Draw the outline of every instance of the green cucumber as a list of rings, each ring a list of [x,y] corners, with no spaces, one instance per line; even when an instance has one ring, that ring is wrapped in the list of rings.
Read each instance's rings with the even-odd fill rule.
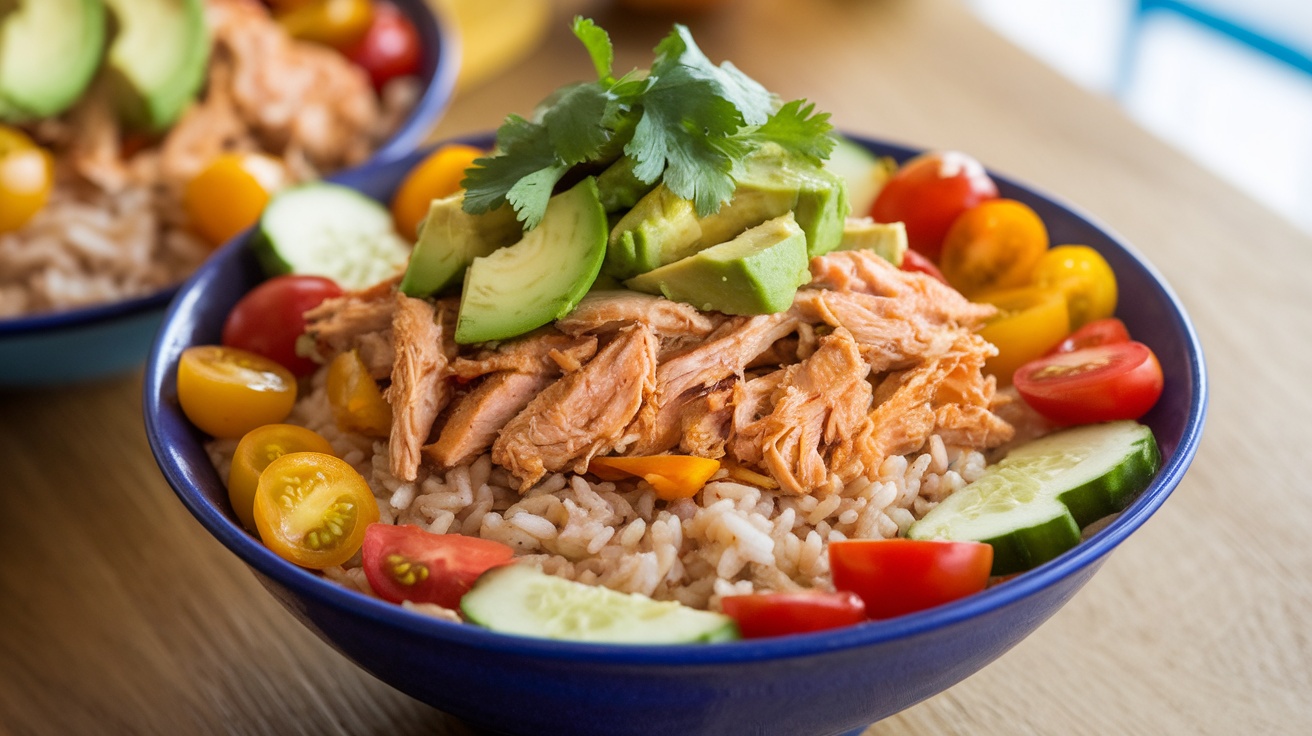
[[[1098,519],[1124,509],[1151,480],[1160,463],[1160,453],[1150,428],[1129,420],[1066,429],[1018,447],[976,480],[949,496],[908,529],[907,536],[914,539],[943,539],[989,542],[994,548],[993,575],[1023,571],[1052,559],[1079,543],[1081,528]]]
[[[345,186],[328,182],[314,182],[286,189],[274,196],[262,214],[251,246],[262,268],[270,276],[288,273],[325,276],[347,290],[362,289],[402,273],[410,256],[410,246],[395,230],[390,210],[381,203]]]
[[[867,213],[881,189],[896,167],[887,160],[879,157],[857,142],[837,134],[832,134],[837,143],[824,165],[826,170],[844,180],[852,214],[861,216]]]
[[[727,641],[739,638],[738,628],[732,619],[722,614],[695,609],[672,601],[657,601],[642,595],[625,593],[549,575],[529,564],[516,564],[492,569],[482,575],[461,601],[461,611],[472,622],[498,632],[551,639],[603,643],[646,644],[671,644]]]

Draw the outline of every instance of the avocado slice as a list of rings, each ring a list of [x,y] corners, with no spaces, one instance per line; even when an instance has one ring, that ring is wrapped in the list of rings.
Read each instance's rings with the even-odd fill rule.
[[[752,155],[735,175],[735,194],[718,212],[699,218],[692,203],[673,194],[662,183],[647,194],[614,225],[609,244],[606,271],[623,280],[693,255],[700,250],[728,241],[751,227],[791,211],[806,237],[809,255],[819,255],[834,249],[841,240],[843,223],[849,211],[843,179],[812,164],[789,157],[779,147],[767,146]]]
[[[624,285],[633,290],[662,295],[669,299],[691,304],[705,311],[718,311],[730,314],[769,314],[789,309],[797,288],[810,281],[806,235],[789,212],[748,229],[733,239],[625,281]]]
[[[107,52],[104,71],[119,116],[127,125],[150,132],[157,132],[167,128],[177,119],[197,95],[206,76],[210,47],[209,33],[204,18],[203,0],[102,0],[109,10],[116,29]]]
[[[514,244],[523,236],[522,227],[512,207],[505,205],[483,214],[474,215],[463,211],[463,191],[432,201],[427,216],[420,226],[418,238],[399,288],[407,296],[424,297],[433,295],[456,283],[463,277],[468,266],[477,257],[489,255],[497,249]]]
[[[908,246],[905,226],[903,222],[885,223],[877,223],[870,217],[848,217],[845,222],[840,243],[835,250],[870,250],[894,265],[900,267],[906,250]]]
[[[609,214],[628,210],[635,206],[639,200],[656,186],[656,182],[644,182],[633,173],[637,162],[628,156],[622,156],[610,165],[599,174],[597,180],[601,201],[605,210]]]
[[[106,13],[101,0],[0,0],[0,120],[17,122],[58,115],[72,105],[82,94],[99,67],[105,43]]]
[[[456,343],[466,344],[511,338],[528,332],[563,316],[572,310],[588,291],[598,276],[606,253],[607,219],[600,201],[595,177],[588,177],[570,189],[551,198],[541,222],[517,243],[473,260],[466,272],[455,336]]]

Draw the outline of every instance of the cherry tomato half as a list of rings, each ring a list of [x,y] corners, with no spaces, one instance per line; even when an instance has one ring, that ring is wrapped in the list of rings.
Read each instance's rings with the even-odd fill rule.
[[[247,351],[221,346],[207,345],[189,347],[181,353],[177,371],[177,388],[179,404],[187,418],[201,430],[215,437],[237,439],[258,426],[284,421],[294,405],[297,391],[296,379],[286,368],[267,358]]]
[[[998,197],[997,187],[980,163],[969,155],[956,151],[925,152],[905,162],[885,184],[871,207],[870,214],[876,221],[888,223],[901,221],[905,224],[909,246],[937,263],[945,235],[955,219],[962,213],[981,202]]]
[[[791,593],[769,593],[727,596],[720,599],[722,612],[734,619],[743,638],[760,638],[824,630],[857,624],[866,620],[865,604],[856,593],[849,591],[828,592],[820,591]]]
[[[936,265],[926,257],[917,251],[908,249],[904,254],[901,269],[910,272],[917,272],[926,274],[945,284],[949,283]]]
[[[375,5],[372,21],[360,41],[344,50],[344,55],[367,72],[376,91],[381,91],[387,83],[396,78],[416,74],[419,69],[421,57],[421,41],[417,30],[408,17],[391,3],[383,2]]]
[[[303,40],[316,42],[342,50],[351,47],[362,39],[372,23],[374,8],[370,0],[313,0],[305,3],[288,3],[288,8],[275,11],[275,18],[291,36]]]
[[[222,332],[222,344],[264,356],[280,364],[297,376],[309,375],[318,367],[317,363],[296,353],[296,344],[306,327],[304,313],[327,299],[339,296],[344,292],[334,281],[320,276],[289,274],[274,277],[258,285],[239,300],[226,318]]]
[[[1063,425],[1083,424],[1125,419],[1138,419],[1156,403],[1163,390],[1164,378],[1159,362],[1151,349],[1139,342],[1131,341],[1088,348],[1044,357],[1026,364],[1016,371],[1014,379],[1016,388],[1023,400],[1044,417]]]
[[[379,519],[378,505],[365,478],[349,464],[333,455],[315,452],[296,452],[281,456],[269,463],[260,476],[254,500],[254,516],[257,529],[263,543],[282,558],[303,567],[321,569],[345,563],[359,551],[368,526]]]
[[[1072,329],[1077,329],[1092,321],[1109,317],[1115,312],[1118,296],[1117,281],[1113,270],[1104,258],[1092,247],[1080,245],[1060,245],[1050,249],[1039,258],[1033,267],[1032,280],[1035,285],[1057,287],[1066,294]]]
[[[256,153],[226,153],[217,157],[184,186],[182,201],[191,229],[215,247],[223,244],[256,222],[272,194],[287,183],[288,176],[282,163],[274,157]]]
[[[855,592],[864,601],[867,615],[875,619],[889,618],[937,606],[983,590],[987,587],[993,560],[993,547],[986,543],[933,540],[883,539],[879,540],[838,540],[829,543],[829,558],[835,589]]]
[[[317,452],[325,454],[335,454],[332,446],[323,436],[308,428],[289,424],[268,424],[256,428],[245,434],[239,442],[235,450],[228,476],[228,489],[229,499],[235,513],[248,530],[256,531],[254,516],[254,499],[260,475],[271,462],[281,456],[295,452]]]
[[[330,407],[337,427],[341,430],[376,437],[388,437],[392,422],[392,409],[358,353],[352,350],[338,354],[329,365],[326,381],[326,390]]]
[[[460,600],[484,571],[514,562],[514,552],[511,547],[496,541],[454,534],[435,534],[412,525],[394,525],[377,523],[369,526],[365,533],[362,554],[364,571],[373,591],[382,598],[394,602],[408,601],[433,603],[451,609],[458,608]]]
[[[1068,337],[1056,345],[1049,354],[1062,353],[1067,353],[1086,348],[1126,342],[1130,340],[1128,330],[1122,321],[1113,317],[1089,322],[1073,332]]]
[[[1035,265],[1048,250],[1048,235],[1042,220],[1030,207],[1019,201],[1007,199],[994,199],[980,204],[964,212],[953,222],[944,239],[939,262],[940,269],[949,283],[968,297],[989,291],[1018,287],[1029,283]]]
[[[17,230],[29,221],[47,203],[53,184],[53,160],[49,152],[38,146],[21,130],[0,124],[0,233]]]
[[[998,348],[998,355],[986,360],[984,368],[985,373],[995,376],[1000,386],[1010,385],[1012,374],[1022,365],[1045,354],[1069,333],[1069,319],[1066,299],[1060,291],[1033,287],[1025,287],[982,295],[979,300],[993,304],[999,308],[999,314],[989,321],[979,332],[980,336]]]
[[[408,238],[416,237],[418,228],[427,215],[432,200],[448,196],[460,190],[466,171],[475,159],[487,154],[482,149],[460,144],[440,146],[409,172],[398,188],[391,204],[393,216],[398,232]]]

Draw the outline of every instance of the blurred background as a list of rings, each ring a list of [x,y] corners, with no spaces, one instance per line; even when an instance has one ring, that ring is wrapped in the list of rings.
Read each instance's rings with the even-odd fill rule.
[[[1082,86],[1115,100],[1134,120],[1304,230],[1312,234],[1312,0],[960,0],[991,28]],[[431,0],[448,5],[468,35],[460,86],[466,90],[525,59],[545,36],[568,0]],[[663,23],[701,13],[732,13],[735,4],[753,0],[614,0],[632,12],[657,14]]]

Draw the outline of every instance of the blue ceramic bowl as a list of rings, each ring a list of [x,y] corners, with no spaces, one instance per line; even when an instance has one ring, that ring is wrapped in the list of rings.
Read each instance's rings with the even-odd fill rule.
[[[154,293],[125,301],[0,320],[0,388],[62,384],[111,377],[142,366],[166,307],[179,290],[176,285]],[[372,160],[393,159],[413,151],[426,140],[451,99],[459,66],[459,41],[452,23],[434,12],[427,0],[393,0],[415,23],[425,51],[419,74],[424,81],[424,92],[399,129],[373,154]]]
[[[570,643],[516,637],[431,619],[352,592],[280,559],[242,529],[230,510],[224,486],[203,450],[204,437],[186,421],[177,403],[175,373],[179,353],[188,346],[216,342],[227,310],[261,278],[257,265],[240,240],[225,247],[185,285],[169,309],[147,365],[143,400],[148,437],[161,469],[181,500],[210,532],[241,559],[292,614],[349,659],[391,685],[466,722],[476,730],[512,734],[835,734],[858,730],[952,686],[1007,651],[1061,607],[1093,576],[1109,553],[1149,518],[1178,484],[1195,454],[1205,414],[1206,384],[1203,357],[1191,323],[1159,274],[1124,242],[1073,208],[998,176],[1002,194],[1027,202],[1043,216],[1055,242],[1088,243],[1105,255],[1118,274],[1123,299],[1118,314],[1158,355],[1166,376],[1165,393],[1145,419],[1155,432],[1165,459],[1157,477],[1123,514],[1074,550],[1014,580],[971,597],[918,614],[820,633],[721,644],[642,647]],[[406,171],[421,159],[422,153],[346,173],[337,179],[385,201]],[[902,160],[914,152],[907,148],[863,140],[875,152]]]

